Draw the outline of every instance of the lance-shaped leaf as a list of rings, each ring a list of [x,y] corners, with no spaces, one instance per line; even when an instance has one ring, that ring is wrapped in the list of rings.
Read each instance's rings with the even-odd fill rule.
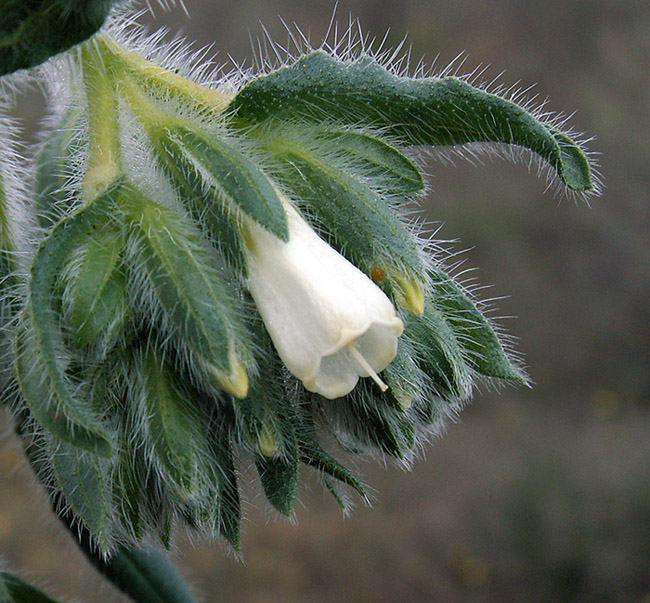
[[[77,201],[68,185],[71,177],[71,171],[74,167],[73,158],[83,152],[81,140],[74,135],[83,120],[82,109],[78,107],[71,107],[63,113],[60,123],[48,135],[36,158],[36,168],[34,180],[34,207],[39,226],[49,230],[66,214],[72,209],[73,204]]]
[[[455,77],[435,78],[411,78],[394,75],[368,55],[349,62],[340,60],[318,49],[302,57],[293,63],[249,82],[230,103],[228,109],[233,125],[247,127],[272,119],[294,121],[299,118],[311,121],[349,124],[354,126],[363,124],[382,129],[405,145],[457,145],[475,142],[492,142],[523,146],[538,154],[550,164],[569,188],[580,191],[593,189],[589,163],[579,146],[564,134],[537,119],[523,108],[512,102],[477,88]]]
[[[63,442],[53,440],[50,447],[51,462],[57,485],[64,496],[66,504],[70,506],[74,513],[82,522],[102,551],[107,552],[111,544],[109,540],[110,536],[107,525],[107,501],[105,487],[107,476],[100,466],[100,461],[98,457],[84,452]]]
[[[122,413],[119,435],[120,448],[114,463],[111,478],[112,507],[122,530],[131,538],[131,542],[141,542],[145,537],[157,534],[162,545],[169,550],[173,520],[172,498],[174,486],[158,474],[151,465],[157,461],[152,455],[150,442],[145,442],[140,434],[142,418],[137,406],[143,402],[139,397],[135,399],[129,394],[140,393],[129,390],[125,401],[129,411]],[[134,375],[129,376],[135,379]]]
[[[333,234],[344,255],[364,272],[377,278],[394,291],[400,291],[400,282],[410,280],[425,282],[424,268],[415,239],[385,199],[378,193],[342,168],[320,157],[316,152],[286,138],[267,140],[267,147],[282,164],[278,169],[278,174],[287,188],[293,193],[294,198],[306,203],[310,212]]]
[[[471,375],[456,335],[442,313],[434,305],[431,300],[427,299],[422,316],[406,316],[404,334],[412,342],[419,367],[428,377],[433,393],[449,401],[468,398],[471,392]]]
[[[237,477],[234,461],[231,435],[235,429],[235,419],[231,405],[226,403],[220,405],[217,401],[197,393],[196,403],[203,404],[204,429],[208,448],[208,455],[202,469],[202,495],[194,500],[190,500],[179,508],[187,524],[202,534],[221,535],[235,550],[239,550],[240,542],[241,507]]]
[[[422,191],[425,185],[421,172],[411,160],[393,146],[378,137],[363,132],[326,129],[316,134],[316,139],[327,146],[327,153],[333,153],[338,160],[355,167],[364,177],[373,179],[388,192],[393,196],[410,195]]]
[[[367,492],[362,482],[349,470],[326,451],[322,447],[318,439],[311,408],[304,401],[297,422],[297,432],[301,458],[301,462],[314,468],[324,475],[330,476],[356,491],[364,500],[368,500]]]
[[[164,129],[150,133],[154,147],[160,150],[158,155],[169,174],[194,196],[201,199],[209,192],[213,203],[221,205],[225,202],[231,205],[230,210],[237,208],[253,220],[283,240],[288,240],[288,231],[287,222],[283,207],[277,192],[270,180],[254,162],[230,142],[179,125],[172,130]]]
[[[439,268],[431,268],[429,273],[433,291],[431,301],[444,315],[445,319],[455,333],[467,363],[476,371],[484,376],[524,383],[528,382],[525,375],[510,359],[496,333],[488,321],[468,295],[452,278]]]
[[[123,317],[126,312],[126,284],[124,274],[118,267],[122,245],[121,233],[111,224],[95,230],[81,246],[82,257],[78,260],[80,265],[71,285],[72,291],[68,294],[71,299],[70,316],[73,343],[78,349],[92,342],[111,322],[123,323]]]
[[[266,497],[276,510],[286,516],[290,516],[293,511],[297,490],[299,473],[299,460],[297,446],[294,445],[281,456],[267,458],[263,457],[256,458],[256,466]]]
[[[298,444],[296,431],[294,426],[295,420],[292,410],[285,398],[286,394],[276,402],[280,408],[276,411],[276,415],[279,419],[279,425],[282,449],[274,455],[257,454],[255,462],[256,467],[265,494],[268,500],[278,512],[289,517],[293,512],[299,479],[300,454]]]
[[[35,587],[13,574],[2,570],[0,573],[0,601],[7,603],[22,603],[26,602],[33,603],[55,603],[57,602]]]
[[[103,24],[112,7],[119,0],[35,0],[28,2],[21,0],[4,0],[0,24],[0,75],[37,65],[54,55],[60,53],[92,36]]]
[[[113,206],[114,196],[122,183],[118,182],[91,203],[75,212],[59,223],[41,243],[33,260],[30,271],[29,294],[25,310],[16,331],[16,370],[21,391],[32,412],[41,425],[58,438],[101,455],[110,456],[112,448],[109,435],[96,415],[90,411],[89,405],[73,396],[65,377],[53,331],[58,320],[51,301],[56,278],[66,258],[93,227],[107,221],[107,211]]]
[[[335,428],[340,442],[344,447],[352,449],[371,447],[399,459],[407,458],[415,442],[415,428],[411,417],[400,408],[393,405],[388,392],[382,392],[374,385],[366,381],[360,384],[346,397],[328,401],[328,413],[335,418]]]
[[[218,461],[220,461],[223,473],[221,477],[221,485],[219,490],[218,507],[218,528],[221,535],[233,546],[235,550],[239,550],[240,546],[241,514],[241,506],[240,497],[236,474],[231,449],[227,448],[223,446],[216,452]]]
[[[234,265],[239,269],[245,270],[245,261],[241,242],[235,228],[233,218],[228,216],[227,210],[215,197],[214,192],[207,187],[200,173],[190,166],[180,146],[171,140],[153,137],[154,147],[158,152],[162,165],[171,179],[182,191],[185,204],[189,212],[205,233],[208,238],[213,241],[230,261]]]
[[[231,545],[236,551],[240,548],[241,505],[236,473],[230,440],[229,428],[224,417],[218,417],[215,422],[207,427],[210,454],[208,468],[206,487],[206,494],[203,500],[191,509],[190,514],[193,523],[203,527],[213,533],[220,533]]]
[[[189,393],[184,390],[174,377],[173,369],[165,363],[161,355],[152,349],[147,349],[137,363],[141,390],[139,398],[140,421],[144,422],[146,437],[156,463],[165,478],[166,486],[172,489],[181,503],[196,495],[200,488],[200,474],[203,462],[208,454],[204,427]]]
[[[149,494],[146,500],[149,509],[148,512],[151,516],[156,518],[156,527],[159,542],[167,552],[171,547],[172,532],[174,521],[174,512],[170,501],[163,492],[159,491],[156,495]]]
[[[132,425],[120,430],[120,447],[111,478],[113,507],[123,530],[136,542],[141,541],[145,532],[146,509],[148,473],[143,455],[142,446],[137,446],[133,444],[132,434],[135,429]]]
[[[415,400],[423,397],[423,382],[424,374],[418,366],[415,347],[408,337],[401,337],[399,342],[396,356],[383,372],[382,376],[388,386],[389,395],[395,399],[403,410],[409,409]]]
[[[215,202],[214,197],[208,192],[200,196],[196,195],[198,189],[189,185],[183,177],[177,175],[172,177],[176,183],[181,186],[185,183],[183,190],[183,199],[185,206],[195,222],[201,229],[206,239],[210,241],[226,259],[229,265],[245,277],[247,273],[245,256],[242,241],[235,225],[236,221],[230,216],[225,208]]]
[[[123,195],[121,206],[152,286],[169,323],[180,342],[205,362],[211,375],[224,388],[240,397],[245,396],[247,384],[245,371],[236,352],[246,348],[230,291],[221,276],[213,266],[207,251],[202,245],[197,233],[173,211],[156,203],[133,189]]]

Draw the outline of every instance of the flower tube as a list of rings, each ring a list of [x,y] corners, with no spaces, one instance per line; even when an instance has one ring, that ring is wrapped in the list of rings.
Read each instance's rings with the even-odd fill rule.
[[[403,323],[396,315],[394,306],[385,294],[368,277],[320,238],[290,203],[285,202],[290,237],[286,243],[252,222],[247,223],[246,251],[249,274],[248,286],[280,357],[291,372],[302,381],[306,389],[332,399],[346,395],[354,388],[360,377],[371,377],[384,391],[387,387],[378,375],[396,356],[398,339],[403,330]]]

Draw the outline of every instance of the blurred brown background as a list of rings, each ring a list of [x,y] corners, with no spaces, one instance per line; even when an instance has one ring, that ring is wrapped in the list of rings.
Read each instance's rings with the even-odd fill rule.
[[[373,508],[358,507],[346,520],[313,478],[302,490],[295,526],[267,514],[261,497],[254,490],[247,494],[243,563],[234,559],[217,544],[191,543],[179,532],[176,556],[204,601],[650,601],[650,3],[644,0],[459,1],[339,0],[338,23],[345,25],[350,14],[379,39],[389,27],[388,45],[396,45],[407,34],[415,64],[420,57],[442,68],[461,52],[467,52],[466,70],[488,63],[487,80],[506,70],[500,82],[532,85],[551,110],[578,111],[569,124],[598,138],[589,147],[598,152],[606,188],[590,205],[544,194],[545,184],[523,166],[496,159],[474,167],[461,160],[451,167],[431,159],[428,163],[432,191],[422,204],[429,221],[443,225],[440,237],[458,240],[468,267],[480,267],[474,274],[486,297],[499,297],[497,316],[517,317],[499,321],[517,340],[536,385],[533,389],[482,390],[444,437],[427,448],[426,457],[410,473],[365,462],[359,468],[376,491]],[[121,596],[102,583],[49,514],[42,497],[31,481],[8,429],[0,456],[0,553],[12,567],[26,570],[52,593],[68,601],[122,601]],[[184,0],[191,20],[179,9],[166,14],[156,9],[157,20],[202,45],[212,43],[220,61],[245,61],[251,54],[251,40],[262,35],[261,21],[276,41],[287,40],[280,17],[298,24],[318,45],[332,15],[334,2]],[[25,95],[20,107],[29,120],[42,109],[36,91]]]

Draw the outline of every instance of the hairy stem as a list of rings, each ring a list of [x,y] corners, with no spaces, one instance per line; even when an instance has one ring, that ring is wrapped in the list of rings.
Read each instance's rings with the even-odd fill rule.
[[[89,160],[82,187],[82,195],[86,203],[100,195],[111,183],[115,181],[121,172],[120,161],[121,154],[120,149],[118,110],[113,81],[96,46],[91,42],[83,45],[81,51],[84,86],[88,102],[89,116]]]
[[[105,33],[97,38],[97,44],[104,56],[111,61],[115,69],[126,75],[134,78],[141,84],[149,88],[153,91],[167,96],[171,93],[207,116],[214,116],[221,113],[232,99],[233,95],[226,94],[199,84],[157,64],[145,59],[136,53],[126,49]]]

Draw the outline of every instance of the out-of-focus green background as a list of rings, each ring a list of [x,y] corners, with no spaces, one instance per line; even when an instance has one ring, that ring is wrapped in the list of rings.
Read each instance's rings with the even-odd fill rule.
[[[598,152],[605,184],[603,195],[587,204],[554,197],[527,167],[496,159],[474,166],[461,160],[446,166],[432,158],[427,164],[432,191],[423,202],[423,213],[443,238],[455,239],[478,284],[487,285],[482,297],[495,298],[501,325],[518,339],[516,346],[524,355],[536,387],[481,392],[444,437],[426,448],[426,457],[408,473],[366,462],[359,467],[376,492],[373,508],[360,507],[346,520],[313,478],[302,490],[295,525],[269,515],[255,489],[246,495],[243,563],[234,559],[217,544],[190,541],[180,532],[176,540],[176,558],[206,601],[650,601],[650,3],[644,0],[455,1],[339,0],[336,19],[344,29],[350,14],[368,31],[395,46],[407,33],[414,64],[422,57],[442,68],[463,51],[467,56],[465,71],[487,64],[486,80],[506,70],[499,82],[534,88],[550,110],[576,111],[569,124],[598,138],[589,147]],[[59,597],[76,601],[121,601],[120,595],[100,581],[56,523],[21,462],[21,455],[7,428],[0,455],[0,553],[13,568],[23,568]],[[278,16],[295,23],[318,45],[332,16],[334,2],[184,0],[190,19],[177,9],[156,19],[201,45],[212,43],[221,60],[245,61],[264,24],[273,39],[284,42],[287,36]],[[21,111],[30,119],[42,109],[34,90],[21,98]]]

